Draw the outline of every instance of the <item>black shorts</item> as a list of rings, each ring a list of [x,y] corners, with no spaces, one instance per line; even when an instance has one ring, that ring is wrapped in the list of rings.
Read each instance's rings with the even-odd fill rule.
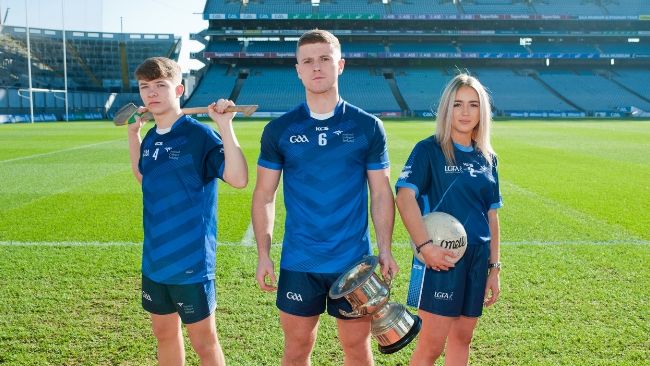
[[[204,282],[184,285],[173,285],[163,284],[155,282],[143,275],[142,278],[142,305],[145,310],[151,313],[159,315],[165,315],[173,313],[178,313],[183,323],[188,324],[194,323],[202,320],[208,317],[216,308],[216,293],[214,280],[208,280]]]
[[[300,272],[281,269],[279,277],[276,304],[277,308],[288,314],[299,316],[308,317],[323,314],[326,308],[329,315],[341,319],[351,319],[341,314],[339,310],[351,312],[352,308],[348,301],[343,297],[338,299],[329,298],[328,294],[331,287],[341,274],[339,273],[320,273]]]
[[[420,309],[434,314],[451,317],[456,317],[461,315],[469,317],[480,317],[482,314],[490,251],[489,245],[478,245],[474,246],[468,246],[464,256],[451,268],[447,271],[435,271],[430,268],[426,268],[421,289],[419,305]]]

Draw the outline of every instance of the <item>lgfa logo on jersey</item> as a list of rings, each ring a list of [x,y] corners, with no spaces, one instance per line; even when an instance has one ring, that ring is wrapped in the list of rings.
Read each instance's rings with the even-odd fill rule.
[[[453,165],[445,165],[444,169],[445,173],[450,174],[457,174],[462,172],[462,170],[460,167]]]
[[[309,140],[306,135],[292,135],[289,139],[289,140],[292,144],[295,143],[305,143],[309,142]]]

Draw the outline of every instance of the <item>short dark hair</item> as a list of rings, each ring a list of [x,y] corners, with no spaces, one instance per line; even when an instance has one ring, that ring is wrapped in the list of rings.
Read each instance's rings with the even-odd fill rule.
[[[177,62],[171,59],[164,57],[151,57],[142,62],[135,71],[135,77],[138,81],[142,80],[149,81],[161,78],[168,78],[179,83],[181,82],[181,69]]]
[[[314,29],[306,32],[299,38],[297,45],[297,49],[304,45],[310,44],[321,43],[326,43],[331,45],[340,52],[341,50],[341,46],[338,38],[331,33],[325,30]]]

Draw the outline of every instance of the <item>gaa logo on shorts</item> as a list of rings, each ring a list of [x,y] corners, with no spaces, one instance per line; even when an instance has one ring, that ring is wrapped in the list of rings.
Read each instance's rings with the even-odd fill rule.
[[[302,302],[303,300],[301,296],[302,295],[297,293],[291,292],[287,292],[286,297],[291,300],[295,301],[299,301]]]
[[[142,296],[145,300],[152,301],[152,298],[151,297],[147,292],[143,291],[142,292]]]
[[[304,143],[309,142],[309,141],[306,135],[292,135],[289,139],[289,140],[292,144],[295,143]]]

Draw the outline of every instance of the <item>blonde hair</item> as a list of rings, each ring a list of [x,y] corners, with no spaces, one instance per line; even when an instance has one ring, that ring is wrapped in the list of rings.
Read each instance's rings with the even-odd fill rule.
[[[437,109],[436,122],[436,138],[445,156],[446,161],[450,164],[455,163],[454,149],[451,134],[451,128],[453,116],[453,109],[457,91],[464,86],[473,88],[477,93],[479,97],[480,119],[472,134],[472,140],[475,144],[475,148],[484,156],[488,164],[492,165],[492,159],[496,154],[491,145],[490,139],[492,119],[490,98],[488,92],[478,79],[466,73],[461,73],[456,76],[448,83],[443,92]]]

